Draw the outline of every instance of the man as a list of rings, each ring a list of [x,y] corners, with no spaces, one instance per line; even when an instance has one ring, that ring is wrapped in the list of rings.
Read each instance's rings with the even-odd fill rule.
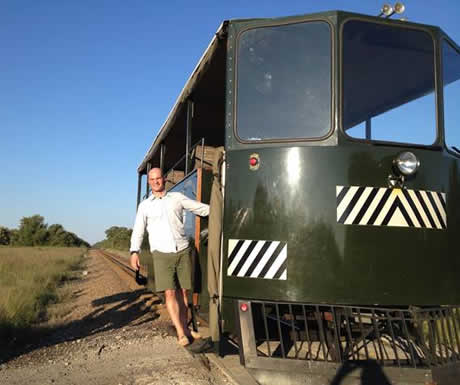
[[[208,216],[210,206],[188,198],[183,194],[175,192],[165,192],[165,179],[160,168],[153,168],[148,174],[148,181],[153,194],[139,205],[131,238],[131,266],[135,269],[139,269],[139,252],[146,227],[149,235],[149,243],[153,258],[156,290],[165,292],[166,307],[177,333],[179,345],[187,346],[193,338],[199,338],[198,334],[188,329],[187,324],[187,290],[192,289],[190,248],[188,240],[185,236],[184,225],[184,209],[200,216]]]

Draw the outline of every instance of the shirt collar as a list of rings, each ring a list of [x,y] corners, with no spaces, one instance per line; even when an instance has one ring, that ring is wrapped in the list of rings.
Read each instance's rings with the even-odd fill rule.
[[[153,201],[157,199],[161,199],[166,197],[168,194],[168,192],[166,192],[164,196],[160,198],[158,198],[152,193],[150,197],[148,198],[152,201]]]

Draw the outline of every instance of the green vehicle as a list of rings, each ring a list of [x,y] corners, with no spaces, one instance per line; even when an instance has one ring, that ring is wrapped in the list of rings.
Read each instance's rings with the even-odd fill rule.
[[[272,19],[229,20],[221,25],[183,89],[138,170],[138,204],[145,176],[151,167],[160,167],[169,175],[185,177],[172,187],[211,203],[211,213],[223,211],[223,218],[212,219],[206,236],[207,221],[190,219],[190,234],[197,247],[201,283],[197,289],[202,315],[217,326],[218,336],[213,339],[231,338],[238,343],[241,362],[260,383],[280,383],[280,378],[288,378],[289,383],[334,384],[349,383],[396,384],[457,384],[460,372],[460,138],[456,100],[460,94],[460,49],[440,28],[394,19],[337,11]],[[223,197],[213,201],[214,193]]]

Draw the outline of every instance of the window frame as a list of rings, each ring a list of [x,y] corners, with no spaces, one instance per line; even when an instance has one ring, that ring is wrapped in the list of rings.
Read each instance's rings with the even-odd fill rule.
[[[405,22],[390,20],[372,20],[362,17],[349,17],[342,21],[339,28],[339,95],[338,130],[348,141],[366,144],[402,147],[423,148],[425,149],[438,150],[442,148],[440,144],[440,99],[439,95],[441,87],[439,83],[443,81],[440,77],[440,66],[442,69],[442,64],[438,65],[437,57],[440,51],[439,42],[431,29],[425,27],[405,24]],[[345,101],[344,88],[344,81],[345,77],[344,70],[344,26],[351,21],[359,21],[370,24],[385,25],[394,28],[399,28],[407,30],[412,30],[424,32],[430,37],[433,45],[433,71],[434,88],[433,92],[435,98],[434,102],[435,112],[435,136],[432,144],[424,144],[405,142],[390,141],[374,139],[359,138],[348,135],[343,125],[344,119],[344,105]]]
[[[449,44],[458,54],[460,57],[460,48],[452,39],[445,35],[444,35],[439,39],[440,61],[440,75],[442,98],[442,117],[443,123],[442,121],[443,133],[443,145],[447,152],[455,157],[460,158],[460,154],[450,149],[446,141],[445,111],[445,105],[444,82],[444,62],[443,47],[444,43]]]
[[[290,143],[301,142],[305,143],[312,142],[321,142],[328,138],[334,133],[335,121],[335,78],[336,69],[335,40],[335,25],[325,18],[315,18],[309,19],[272,23],[274,22],[265,22],[255,25],[247,26],[238,31],[235,37],[235,52],[234,50],[235,61],[233,103],[233,134],[237,141],[242,144],[259,144],[282,143]],[[238,72],[240,40],[242,34],[250,30],[271,27],[277,27],[291,25],[312,23],[313,22],[321,22],[326,23],[329,29],[330,47],[330,63],[331,67],[330,74],[330,126],[326,134],[320,137],[308,138],[280,138],[272,139],[250,140],[244,139],[239,136],[238,131],[237,119],[238,115]]]

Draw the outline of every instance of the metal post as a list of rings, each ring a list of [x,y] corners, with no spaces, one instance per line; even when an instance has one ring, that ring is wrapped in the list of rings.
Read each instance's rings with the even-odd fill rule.
[[[142,174],[140,173],[138,173],[138,179],[137,196],[137,203],[136,210],[140,203],[141,199],[141,195],[142,179]]]
[[[185,152],[186,150],[185,167],[185,174],[186,176],[189,172],[190,166],[190,149],[191,145],[192,129],[192,125],[193,113],[194,105],[192,101],[191,100],[187,100],[187,113],[186,134],[186,147]]]
[[[164,163],[166,147],[164,143],[161,143],[160,148],[160,168],[163,174],[165,172],[164,167]]]
[[[370,140],[371,140],[371,120],[370,118],[366,120],[365,129],[365,139]]]
[[[149,191],[148,176],[149,172],[151,168],[151,164],[149,163],[147,163],[146,172],[146,197],[150,196],[149,195]]]

